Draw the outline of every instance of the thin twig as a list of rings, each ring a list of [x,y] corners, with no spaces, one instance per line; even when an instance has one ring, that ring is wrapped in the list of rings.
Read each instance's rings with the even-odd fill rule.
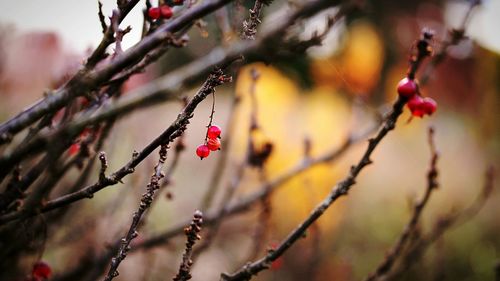
[[[221,273],[221,280],[249,280],[261,271],[269,268],[270,264],[282,255],[298,240],[302,237],[308,228],[339,198],[346,195],[352,186],[356,183],[356,179],[359,173],[368,165],[372,163],[371,156],[375,149],[381,141],[390,131],[394,129],[397,121],[402,112],[407,101],[404,97],[399,97],[393,105],[392,111],[384,122],[377,135],[373,138],[369,139],[369,143],[365,152],[357,164],[351,167],[349,174],[333,188],[329,195],[319,204],[313,210],[310,215],[293,230],[289,234],[275,249],[270,251],[262,258],[254,262],[248,263],[232,274]],[[429,39],[425,36],[423,36],[417,43],[418,51],[417,55],[411,58],[408,73],[408,78],[413,79],[418,68],[424,58],[430,55],[426,44],[421,44],[422,42],[426,43]]]
[[[193,116],[193,113],[197,106],[221,84],[231,81],[230,77],[225,77],[221,69],[215,69],[209,76],[197,94],[193,97],[185,108],[181,112],[176,119],[166,130],[150,143],[140,152],[135,153],[130,161],[108,177],[84,188],[76,192],[65,195],[46,203],[40,211],[45,212],[64,206],[85,198],[92,198],[93,194],[101,190],[106,187],[119,183],[124,177],[133,172],[136,166],[140,163],[152,152],[163,143],[167,143],[172,141],[184,132],[189,121]],[[0,217],[0,224],[10,221],[28,217],[34,215],[34,213],[21,210],[22,211],[7,214]]]
[[[421,85],[426,84],[430,78],[435,69],[437,65],[443,62],[447,55],[448,49],[452,46],[456,45],[465,38],[465,31],[468,23],[472,15],[474,8],[478,6],[482,2],[477,0],[469,1],[469,7],[463,18],[459,27],[450,29],[448,32],[448,37],[441,45],[440,49],[433,57],[433,58],[427,66],[423,71],[423,75],[420,77],[419,81]]]
[[[105,16],[104,16],[102,8],[103,6],[102,2],[98,0],[98,15],[99,19],[102,29],[102,33],[105,34],[108,27],[105,21]]]
[[[193,261],[191,257],[193,253],[193,247],[197,240],[201,239],[200,233],[203,220],[203,215],[201,211],[197,210],[194,214],[193,218],[189,226],[184,229],[184,232],[187,238],[186,246],[179,269],[178,274],[172,279],[175,281],[184,281],[188,280],[192,277],[190,272]]]
[[[225,148],[221,152],[219,156],[210,180],[208,186],[207,190],[202,200],[201,205],[201,210],[205,212],[209,209],[217,192],[219,187],[221,186],[220,182],[227,163],[230,148],[231,140],[231,136],[233,136],[236,128],[236,123],[235,110],[239,101],[238,97],[234,96],[234,97],[229,110],[226,133],[222,137],[221,146]]]
[[[315,14],[321,10],[336,5],[336,1],[318,0],[305,3],[299,10],[287,15],[284,19],[267,31],[262,33],[262,37],[253,41],[245,41],[237,42],[227,49],[217,48],[206,56],[193,62],[162,78],[156,80],[143,87],[136,89],[129,95],[95,114],[84,115],[57,131],[36,138],[28,145],[16,149],[14,153],[0,157],[0,173],[7,167],[12,166],[28,155],[32,156],[44,149],[54,138],[71,133],[90,125],[95,124],[114,117],[119,117],[126,114],[130,114],[133,110],[150,106],[158,102],[171,99],[185,84],[199,78],[214,67],[218,65],[222,67],[238,59],[243,55],[272,55],[280,50],[301,43],[295,41],[275,43],[283,39],[284,32],[299,19],[306,18]],[[115,61],[127,54],[129,50],[119,57]]]
[[[243,22],[243,31],[241,35],[242,39],[250,40],[254,40],[255,39],[255,35],[257,32],[257,27],[261,22],[260,18],[262,9],[264,5],[268,5],[273,1],[265,0],[267,1],[261,0],[255,0],[253,9],[249,9],[249,18]]]
[[[475,217],[484,206],[492,193],[494,186],[494,172],[493,167],[489,167],[485,174],[485,181],[482,189],[475,200],[465,209],[456,211],[440,216],[435,222],[433,229],[427,234],[419,234],[414,240],[410,242],[405,253],[401,258],[401,262],[395,268],[380,279],[385,281],[392,280],[398,280],[400,275],[408,270],[412,265],[417,264],[429,247],[441,237],[445,233],[451,229],[459,226]]]
[[[315,158],[308,159],[308,161],[300,161],[292,168],[282,174],[260,186],[255,192],[248,195],[228,207],[226,213],[225,217],[235,215],[247,210],[257,202],[260,202],[263,198],[267,197],[277,189],[285,184],[295,177],[317,166],[331,163],[341,157],[352,145],[356,144],[365,139],[367,135],[371,134],[375,128],[372,128],[361,134],[350,136],[337,148],[323,154]],[[137,245],[138,248],[149,248],[164,243],[173,237],[181,233],[183,228],[188,222],[183,222],[162,233],[153,236],[145,240]],[[205,225],[212,225],[221,219],[219,211],[215,211],[204,216]]]
[[[55,112],[65,105],[68,101],[78,96],[84,95],[108,81],[116,74],[140,61],[150,52],[162,44],[171,34],[176,32],[191,24],[196,20],[218,9],[233,0],[214,0],[202,4],[192,8],[173,20],[168,22],[160,27],[154,32],[146,37],[137,44],[97,69],[90,71],[102,58],[108,46],[114,42],[113,30],[108,28],[100,44],[89,58],[85,68],[80,70],[73,78],[61,88],[48,95],[45,99],[41,100],[4,123],[0,125],[0,144],[7,142],[17,133],[38,120],[43,116],[51,112]],[[119,23],[139,0],[130,0],[120,11]]]
[[[264,198],[269,196],[273,192],[295,177],[311,169],[320,165],[329,164],[338,159],[347,152],[349,148],[363,140],[374,131],[378,127],[373,127],[360,134],[353,134],[347,138],[339,147],[314,158],[308,159],[308,161],[299,161],[295,166],[274,179],[268,182],[256,189],[257,191],[241,199],[237,202],[229,206],[225,218],[233,216],[246,211]],[[153,247],[164,244],[172,238],[183,233],[184,226],[189,224],[189,220],[178,223],[167,230],[161,233],[154,235],[135,244],[130,253],[143,249],[144,250],[155,248]],[[105,251],[92,259],[92,263],[95,264],[96,271],[95,275],[99,275],[98,265],[104,264],[111,256],[109,251]],[[58,281],[72,280],[71,276],[76,276],[85,270],[85,265],[83,264],[65,273]],[[204,216],[204,225],[212,225],[220,220],[219,212],[213,212]]]
[[[149,184],[147,186],[146,193],[143,194],[138,209],[133,216],[132,222],[126,235],[120,241],[120,247],[116,255],[112,259],[110,268],[103,281],[110,281],[119,274],[117,270],[121,262],[125,259],[130,247],[131,241],[138,236],[138,227],[144,214],[151,204],[153,202],[155,193],[160,187],[159,181],[164,177],[162,170],[164,164],[167,157],[168,146],[168,142],[161,145],[159,153],[159,159],[157,164],[154,169],[154,173],[151,177]]]
[[[437,166],[438,154],[435,147],[434,136],[434,129],[429,127],[429,144],[431,152],[431,158],[429,171],[427,175],[427,187],[423,196],[414,206],[412,215],[408,223],[405,227],[398,240],[387,253],[383,261],[377,266],[376,270],[369,274],[365,281],[372,281],[377,280],[391,270],[394,264],[400,256],[409,239],[414,233],[417,227],[423,210],[429,201],[431,194],[438,186],[437,178],[438,174]]]
[[[220,224],[227,212],[228,207],[241,182],[243,179],[245,173],[246,167],[250,165],[250,161],[253,150],[253,141],[252,132],[258,128],[257,118],[256,113],[257,113],[256,109],[257,105],[255,97],[255,85],[259,77],[256,70],[252,69],[250,73],[252,79],[252,83],[250,87],[251,103],[250,123],[248,129],[248,139],[244,158],[238,165],[234,175],[227,186],[223,196],[221,205],[217,211],[219,219],[210,229],[210,231],[206,234],[206,238],[197,250],[195,254],[196,257],[210,246],[219,230]]]

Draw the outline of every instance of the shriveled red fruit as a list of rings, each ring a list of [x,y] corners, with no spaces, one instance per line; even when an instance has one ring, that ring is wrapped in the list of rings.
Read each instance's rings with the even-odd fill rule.
[[[150,7],[148,11],[148,15],[150,18],[155,20],[160,18],[161,13],[160,12],[160,8],[156,7]]]
[[[211,151],[215,151],[220,149],[220,144],[221,146],[220,140],[217,138],[209,138],[207,142],[207,146]]]
[[[160,13],[162,18],[167,19],[171,18],[173,16],[173,12],[171,7],[167,5],[164,5],[160,6]]]
[[[423,103],[422,101],[421,110],[425,113],[423,114],[431,115],[436,111],[437,107],[437,102],[433,99],[429,97],[425,97],[427,98],[423,98]]]
[[[210,153],[210,150],[207,145],[203,144],[203,145],[198,146],[196,150],[196,153],[200,158],[201,159],[208,157]]]
[[[32,276],[36,279],[48,279],[51,275],[52,271],[50,266],[46,262],[40,261],[36,263],[35,263],[32,270]]]
[[[417,85],[414,81],[407,78],[403,78],[398,84],[397,87],[397,91],[399,95],[406,98],[410,98],[414,96],[417,92]]]
[[[208,138],[212,139],[219,138],[221,134],[221,129],[220,127],[216,125],[213,125],[209,127],[207,133]]]
[[[411,112],[413,116],[422,117],[423,117],[424,113],[425,113],[423,109],[423,99],[422,97],[418,95],[414,95],[408,102],[407,105]]]

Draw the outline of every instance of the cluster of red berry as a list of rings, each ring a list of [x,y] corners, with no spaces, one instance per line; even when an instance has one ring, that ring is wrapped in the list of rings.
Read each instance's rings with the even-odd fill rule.
[[[413,80],[405,78],[398,83],[397,88],[399,95],[409,100],[408,101],[407,105],[411,112],[413,116],[422,117],[426,114],[431,115],[435,112],[437,108],[437,104],[435,100],[429,97],[422,98],[419,92],[417,83]]]
[[[183,5],[184,4],[184,0],[173,0],[166,2],[166,4],[161,5],[158,7],[152,7],[148,9],[148,15],[151,19],[156,20],[161,18],[164,19],[169,19],[173,16],[173,12],[172,7],[175,6]]]
[[[212,151],[220,150],[220,146],[221,144],[219,138],[220,140],[221,131],[220,127],[216,125],[213,125],[208,128],[207,133],[207,137],[205,143],[206,144],[199,145],[196,150],[196,154],[202,159],[209,156],[211,150]]]

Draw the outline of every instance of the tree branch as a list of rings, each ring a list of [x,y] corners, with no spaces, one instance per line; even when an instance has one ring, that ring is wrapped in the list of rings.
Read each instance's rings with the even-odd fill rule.
[[[299,239],[303,236],[307,229],[339,198],[347,194],[351,187],[356,183],[356,179],[359,173],[368,165],[372,163],[371,156],[374,150],[385,136],[394,129],[399,116],[403,113],[403,108],[407,101],[404,97],[399,96],[393,105],[392,110],[382,125],[377,135],[373,138],[369,139],[368,147],[363,155],[356,165],[352,166],[348,175],[334,187],[328,196],[319,204],[314,208],[310,215],[293,230],[289,234],[275,249],[268,251],[267,255],[256,261],[247,264],[232,274],[221,274],[221,280],[227,281],[244,280],[249,280],[261,271],[269,268],[270,264],[282,255]],[[417,43],[418,49],[418,53],[410,59],[410,66],[407,74],[409,78],[413,79],[418,68],[424,58],[430,55],[427,45],[429,40],[424,32],[422,38]]]
[[[59,109],[72,99],[94,90],[110,79],[116,74],[140,61],[151,51],[161,45],[172,34],[191,24],[195,20],[200,18],[218,9],[233,0],[213,0],[194,7],[188,10],[183,14],[175,19],[161,26],[154,32],[146,37],[138,43],[109,62],[98,68],[91,71],[89,70],[100,60],[106,49],[113,41],[113,32],[109,27],[101,43],[89,58],[87,63],[86,68],[82,69],[61,88],[52,93],[47,97],[0,125],[0,144],[4,143],[10,140],[12,136],[30,125],[43,116]],[[123,8],[120,13],[120,19],[123,19],[128,12],[139,0],[131,0]]]
[[[191,275],[190,272],[193,261],[191,257],[193,253],[193,247],[197,240],[201,239],[200,233],[203,220],[203,215],[201,211],[197,210],[194,214],[193,218],[189,226],[184,229],[184,232],[187,238],[186,246],[179,269],[178,274],[172,279],[175,281],[185,281],[191,279]]]
[[[69,204],[85,198],[92,198],[93,194],[104,188],[118,183],[127,175],[133,172],[136,166],[140,163],[161,144],[170,142],[183,133],[196,108],[206,97],[214,92],[216,87],[231,80],[223,75],[222,70],[216,68],[209,76],[201,88],[198,92],[181,112],[176,119],[166,130],[150,143],[140,152],[136,152],[129,162],[108,177],[84,188],[76,192],[65,195],[48,202],[41,208],[40,212],[46,212]],[[0,217],[0,225],[10,221],[25,218],[36,214],[32,212],[27,213],[22,210],[17,212],[7,214]]]
[[[154,174],[152,175],[146,191],[142,196],[138,210],[134,213],[132,222],[125,237],[120,240],[120,247],[114,258],[112,258],[110,268],[103,281],[109,281],[120,274],[117,270],[121,262],[125,259],[127,254],[130,249],[130,244],[132,240],[138,236],[138,228],[142,218],[147,209],[149,208],[154,199],[155,192],[160,188],[159,182],[164,176],[162,169],[167,157],[168,143],[170,142],[164,142],[161,146],[159,153],[159,159],[157,164],[154,169]]]
[[[429,127],[429,144],[431,152],[431,159],[429,171],[427,175],[427,187],[423,196],[414,206],[412,215],[396,243],[387,253],[385,258],[377,267],[375,271],[370,274],[364,281],[371,281],[378,280],[380,277],[389,272],[396,261],[400,256],[407,243],[416,230],[422,212],[430,198],[431,194],[438,186],[437,178],[438,174],[437,166],[438,154],[435,147],[434,139],[434,129]]]

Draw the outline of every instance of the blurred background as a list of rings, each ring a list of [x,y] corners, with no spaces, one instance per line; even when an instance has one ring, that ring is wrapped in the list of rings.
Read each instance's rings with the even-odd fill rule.
[[[207,210],[217,210],[221,204],[221,197],[244,158],[248,135],[252,81],[250,71],[257,70],[260,76],[255,85],[255,96],[258,104],[259,142],[271,142],[274,148],[263,169],[267,179],[273,179],[300,163],[304,156],[304,141],[309,140],[312,156],[319,156],[339,146],[349,134],[363,132],[375,124],[374,112],[387,110],[396,97],[395,84],[405,76],[410,48],[425,26],[435,30],[435,50],[439,49],[450,28],[458,27],[469,5],[467,1],[366,1],[363,11],[349,15],[333,28],[322,46],[312,48],[304,55],[266,64],[253,58],[235,74],[235,82],[217,90],[214,122],[231,138],[231,145],[201,161],[193,152],[204,139],[211,108],[211,98],[200,104],[185,135],[186,148],[168,186],[160,191],[138,239],[143,239],[190,219],[194,210],[200,207],[223,152],[229,156],[214,202]],[[489,0],[475,9],[466,31],[467,39],[449,49],[449,55],[430,77],[422,92],[438,101],[438,111],[431,117],[412,119],[406,109],[395,128],[377,149],[373,156],[374,164],[364,170],[349,195],[332,206],[308,232],[308,236],[297,243],[269,270],[258,275],[255,280],[360,280],[376,268],[409,219],[413,201],[424,193],[430,157],[426,128],[433,125],[439,154],[439,189],[434,192],[422,218],[422,232],[432,229],[436,219],[450,211],[466,208],[481,191],[487,165],[500,165],[500,32],[500,0]],[[12,1],[0,0],[0,121],[4,121],[41,97],[44,91],[59,86],[62,80],[75,72],[101,37],[96,1]],[[44,249],[27,256],[22,265],[29,274],[33,262],[40,257],[52,266],[55,277],[77,266],[84,257],[100,253],[125,233],[158,158],[153,154],[118,186],[102,190],[92,199],[74,204],[70,216],[59,225],[48,229]],[[500,193],[496,190],[476,217],[444,234],[400,280],[494,280],[494,268],[500,257]],[[282,185],[272,196],[262,244],[258,249],[259,257],[301,222],[360,157],[367,144],[361,141],[336,161],[310,169]],[[231,272],[246,263],[254,250],[257,230],[262,223],[263,206],[256,204],[248,212],[225,219],[213,244],[194,261],[193,280],[216,280],[221,272]],[[132,113],[119,121],[104,147],[110,164],[109,171],[115,171],[130,159],[132,151],[141,149],[173,121],[182,107],[182,103],[168,103]],[[220,30],[215,17],[205,18],[207,26],[189,31],[190,41],[186,48],[172,50],[144,73],[133,77],[125,86],[126,92],[203,55],[218,45],[229,45],[238,37],[235,32]],[[163,245],[131,254],[121,265],[118,280],[165,280],[176,274],[185,239],[182,235]],[[122,25],[132,25],[132,32],[124,37],[124,48],[131,46],[140,39],[143,6],[141,2]],[[261,187],[258,170],[247,167],[233,202]],[[336,10],[329,10],[297,26],[305,38],[324,25],[326,15]],[[276,1],[266,9],[262,29],[271,24],[285,1]],[[66,176],[51,196],[57,197],[80,173],[76,168]],[[104,15],[110,15],[115,1],[104,1]],[[198,84],[184,94],[192,97]],[[253,1],[241,1],[247,7],[252,7]],[[235,96],[242,102],[232,108]]]

